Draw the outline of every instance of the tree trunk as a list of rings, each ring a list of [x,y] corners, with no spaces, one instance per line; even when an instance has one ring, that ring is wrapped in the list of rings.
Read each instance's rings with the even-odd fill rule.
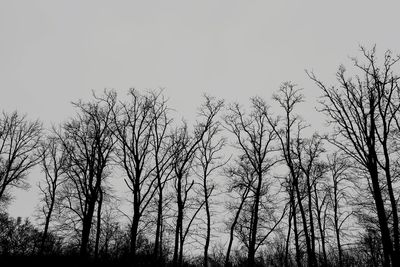
[[[164,263],[165,258],[164,260],[163,240],[164,227],[163,224],[163,218],[161,218],[161,223],[159,239],[160,241],[160,246],[159,253],[161,262],[160,265],[164,265],[165,261]]]
[[[139,223],[141,215],[140,212],[140,183],[141,171],[137,166],[139,166],[137,163],[136,167],[135,172],[135,181],[133,185],[133,190],[134,188],[133,195],[134,199],[133,200],[133,206],[134,212],[132,220],[131,231],[131,242],[130,246],[131,252],[131,258],[133,262],[135,262],[137,253],[137,239]]]
[[[249,241],[248,261],[248,265],[249,267],[253,267],[255,264],[255,250],[257,234],[258,220],[258,213],[260,197],[260,194],[262,182],[262,174],[258,172],[258,183],[256,193],[255,191],[254,210],[252,215],[253,219],[251,221],[252,224],[250,230],[251,228],[251,237]]]
[[[308,266],[312,266],[313,262],[313,257],[310,242],[310,237],[308,232],[307,221],[305,213],[301,200],[300,192],[297,178],[293,181],[295,181],[295,186],[297,198],[298,205],[299,207],[302,220],[304,234],[305,236],[308,260]]]
[[[161,235],[162,222],[163,210],[162,212],[163,205],[162,207],[163,201],[163,196],[161,182],[159,178],[158,181],[158,187],[159,193],[157,209],[157,218],[156,233],[155,238],[154,253],[154,257],[157,259],[159,259],[159,254],[161,254],[162,245],[160,241],[161,239],[160,235]]]
[[[183,247],[184,243],[183,230],[183,226],[181,223],[180,235],[180,239],[179,254],[178,265],[179,267],[183,265]]]
[[[178,181],[177,190],[177,201],[178,213],[175,231],[174,253],[173,256],[173,266],[175,267],[180,266],[178,262],[179,260],[179,248],[181,232],[182,228],[183,218],[183,210],[182,206],[183,206],[182,202],[181,189],[181,178],[183,177],[177,177]]]
[[[90,233],[95,206],[96,200],[94,199],[95,200],[91,200],[88,204],[88,210],[86,214],[83,219],[82,234],[81,239],[80,256],[85,259],[88,255],[88,246]]]
[[[394,250],[392,254],[392,262],[393,266],[399,266],[400,262],[400,258],[399,260],[400,255],[399,226],[398,212],[397,207],[397,203],[396,199],[394,195],[392,184],[392,179],[390,171],[390,160],[387,148],[386,141],[384,145],[384,146],[385,166],[385,170],[387,185],[391,207],[393,218],[393,232],[394,246]]]
[[[377,152],[375,148],[375,132],[376,128],[375,119],[374,115],[375,103],[373,96],[370,100],[370,119],[369,137],[367,138],[368,156],[367,161],[368,171],[369,171],[373,189],[373,194],[376,206],[381,234],[384,255],[384,259],[383,266],[387,267],[391,266],[391,257],[396,257],[392,254],[393,250],[391,238],[387,219],[383,200],[380,186],[379,182],[378,161]]]
[[[230,236],[228,244],[228,246],[225,259],[225,267],[231,267],[230,260],[230,254],[233,241],[234,233],[234,229],[236,225],[237,221],[237,217],[235,217],[235,219],[232,225],[231,224],[230,232]]]
[[[381,234],[382,243],[383,247],[384,259],[383,266],[387,267],[391,267],[390,261],[392,254],[392,243],[386,216],[386,214],[382,197],[378,177],[378,173],[376,164],[372,164],[370,171],[372,185],[373,187],[373,191],[378,217]]]
[[[99,195],[98,207],[97,212],[97,227],[96,232],[95,251],[95,259],[98,259],[99,255],[99,247],[101,231],[101,213],[103,198],[103,194],[102,190],[100,190]]]
[[[41,254],[45,253],[44,252],[45,244],[48,234],[48,230],[51,218],[52,213],[54,208],[55,199],[55,195],[53,194],[51,201],[51,204],[48,211],[45,221],[45,225],[41,242],[40,253]]]
[[[316,203],[315,203],[317,214],[317,221],[320,234],[321,238],[321,244],[323,255],[323,265],[326,266],[327,264],[327,258],[325,240],[325,235],[324,228],[322,224],[321,207],[319,205],[318,195],[316,185],[314,185],[314,191],[315,199]],[[340,266],[340,261],[339,264]]]
[[[313,216],[312,211],[313,213],[312,206],[312,192],[311,187],[309,174],[306,174],[307,184],[308,207],[310,230],[311,240],[311,256],[312,256],[311,260],[312,266],[316,266],[315,249],[315,234],[314,227]]]
[[[131,249],[131,258],[134,263],[136,259],[137,249],[137,238],[139,222],[139,217],[135,210],[135,213],[132,220],[131,233],[131,245],[130,243]]]
[[[295,192],[293,186],[291,189],[291,196],[290,196],[292,204],[292,211],[293,223],[295,240],[296,254],[296,262],[298,267],[301,267],[302,265],[300,251],[299,236],[297,226],[297,222],[296,205],[296,201],[294,196]]]
[[[291,233],[292,211],[292,203],[290,202],[289,212],[288,221],[288,229],[285,246],[285,250],[284,263],[286,267],[289,267],[290,265],[288,255],[289,255],[290,237]]]
[[[341,267],[343,266],[342,255],[342,251],[340,239],[339,219],[338,210],[338,201],[339,201],[337,197],[338,197],[338,185],[337,181],[334,181],[334,222],[335,232],[337,244],[338,253],[339,261],[339,266]]]
[[[236,225],[242,209],[244,204],[247,197],[248,191],[249,193],[249,188],[247,188],[243,195],[241,202],[239,206],[233,222],[230,229],[230,236],[228,244],[228,247],[225,259],[225,267],[231,267],[230,260],[230,255],[231,249],[233,242],[234,234],[234,230]]]
[[[211,218],[209,206],[208,196],[208,192],[207,188],[206,179],[204,179],[204,185],[205,202],[205,206],[207,221],[207,227],[206,238],[204,248],[204,267],[208,267],[208,252],[210,240],[211,232]]]
[[[342,251],[340,239],[340,232],[337,225],[337,223],[335,220],[335,229],[337,242],[337,246],[339,259],[339,266],[341,267],[343,266]]]

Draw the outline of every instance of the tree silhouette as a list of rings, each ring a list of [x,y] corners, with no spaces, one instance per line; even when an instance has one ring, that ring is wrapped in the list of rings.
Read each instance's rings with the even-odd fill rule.
[[[298,104],[304,101],[304,97],[301,92],[293,83],[285,82],[273,97],[274,99],[284,111],[283,115],[275,119],[271,117],[269,117],[270,124],[277,136],[281,146],[282,156],[289,170],[289,177],[286,188],[287,188],[290,201],[293,222],[295,239],[296,257],[296,262],[298,266],[302,266],[301,262],[299,236],[299,231],[297,228],[297,206],[300,212],[309,265],[315,265],[315,255],[312,248],[311,241],[307,224],[306,212],[302,202],[301,181],[302,172],[301,165],[295,151],[297,150],[296,146],[301,142],[300,138],[305,127],[304,123],[300,117],[294,113],[294,109],[298,106]]]
[[[39,159],[36,150],[39,145],[42,129],[41,123],[38,121],[31,122],[26,119],[26,116],[22,116],[16,112],[8,113],[3,112],[0,121],[0,202],[6,202],[10,197],[8,194],[8,189],[12,187],[26,187],[24,179],[31,168],[38,163]]]
[[[120,102],[113,114],[113,118],[114,128],[113,133],[118,141],[117,150],[117,154],[118,162],[126,174],[125,183],[132,193],[133,215],[131,221],[131,252],[132,260],[135,260],[136,254],[139,224],[143,215],[150,203],[156,191],[154,187],[157,177],[154,177],[153,173],[156,167],[151,158],[153,126],[155,122],[154,116],[159,115],[153,113],[157,100],[157,95],[153,94],[140,94],[136,89],[130,89],[128,95],[128,100],[125,102]]]
[[[276,154],[277,149],[275,141],[277,137],[275,132],[268,122],[268,107],[262,99],[257,97],[251,99],[252,108],[251,112],[247,115],[243,112],[238,104],[232,105],[229,109],[229,114],[225,117],[225,121],[227,128],[235,137],[235,146],[239,150],[240,156],[240,161],[245,162],[248,166],[250,179],[254,179],[254,182],[245,184],[251,185],[251,198],[252,202],[243,206],[250,212],[244,218],[243,224],[248,224],[247,230],[239,233],[248,248],[248,266],[254,266],[255,262],[255,254],[258,247],[265,239],[259,230],[262,226],[259,211],[264,204],[261,197],[269,195],[270,179],[266,178],[271,169],[278,161]],[[243,175],[238,176],[243,178]]]
[[[93,94],[89,100],[73,102],[75,114],[46,133],[38,121],[31,121],[17,112],[0,114],[0,261],[5,265],[31,264],[78,266],[102,265],[107,266],[330,266],[395,266],[400,265],[398,204],[400,189],[400,96],[399,77],[395,71],[400,58],[387,51],[379,60],[375,49],[361,48],[362,60],[352,59],[354,66],[350,75],[342,65],[337,72],[336,86],[327,86],[312,73],[307,74],[322,92],[319,109],[326,116],[328,124],[322,134],[315,132],[301,116],[300,109],[305,98],[301,89],[291,82],[284,82],[272,97],[271,106],[261,97],[252,97],[247,107],[235,102],[226,105],[224,100],[204,95],[198,109],[196,121],[178,123],[163,90],[128,90],[127,95],[117,95],[116,90],[106,90],[101,94]],[[41,169],[39,214],[36,224],[28,219],[10,217],[6,210],[13,188],[28,188],[28,174],[35,166]],[[121,197],[120,192],[128,188],[128,199]],[[220,229],[220,223],[225,223],[226,229]],[[127,186],[119,188],[119,180]]]
[[[161,92],[157,93],[153,92],[153,98],[157,99],[152,107],[151,113],[152,111],[153,124],[151,137],[153,137],[151,141],[154,158],[154,162],[155,166],[154,173],[157,181],[156,185],[157,195],[158,195],[156,212],[157,212],[155,240],[154,245],[154,255],[156,259],[163,259],[163,246],[164,218],[165,198],[164,193],[167,182],[171,179],[171,174],[173,170],[171,167],[172,153],[172,144],[170,132],[170,129],[172,121],[168,112],[167,102],[161,94]]]
[[[104,104],[103,99],[99,98],[94,95],[94,100],[90,102],[84,102],[80,101],[73,104],[77,110],[76,117],[71,119],[64,124],[58,135],[67,154],[68,165],[66,170],[67,180],[63,185],[64,189],[64,201],[65,205],[78,219],[82,226],[80,242],[80,254],[83,258],[88,256],[88,248],[89,240],[95,209],[102,189],[102,185],[109,174],[110,162],[114,147],[115,141],[109,127],[112,117],[112,109],[109,105]],[[115,105],[116,95],[111,92],[105,92],[105,98],[112,108]]]
[[[47,139],[42,142],[39,149],[41,156],[41,165],[45,178],[39,186],[42,196],[43,205],[41,210],[45,218],[44,227],[40,250],[40,253],[44,253],[46,240],[48,235],[49,227],[58,196],[58,192],[59,188],[65,180],[64,174],[66,170],[67,158],[66,150],[65,150],[57,136],[53,135],[47,137]]]
[[[196,124],[194,128],[194,133],[190,134],[186,123],[185,123],[174,131],[172,140],[173,146],[172,166],[174,175],[173,181],[176,194],[177,216],[175,231],[175,235],[173,261],[173,266],[182,266],[184,242],[189,232],[190,227],[194,219],[204,204],[204,201],[200,201],[195,209],[194,214],[190,216],[188,224],[184,227],[185,208],[187,208],[190,193],[193,189],[194,183],[194,179],[190,179],[190,174],[195,156],[201,142],[209,130],[214,124],[214,120],[222,106],[222,102],[210,102],[211,99],[205,98],[206,103],[204,107],[201,111],[201,121]]]
[[[329,87],[324,84],[312,73],[308,73],[310,78],[316,83],[323,93],[323,97],[321,101],[321,110],[329,117],[329,121],[333,126],[334,131],[330,141],[360,165],[368,172],[372,185],[372,192],[376,207],[381,235],[384,255],[384,266],[399,265],[399,227],[397,205],[392,184],[394,180],[391,176],[391,165],[390,154],[394,153],[388,148],[397,134],[394,130],[396,126],[396,119],[400,105],[398,94],[399,87],[398,82],[399,77],[393,73],[393,68],[400,58],[394,57],[390,51],[385,52],[384,61],[382,67],[378,66],[375,49],[369,51],[362,47],[361,49],[366,63],[359,62],[355,57],[353,61],[356,68],[361,73],[353,78],[347,78],[345,66],[341,66],[336,75],[339,86]],[[390,207],[385,207],[385,194],[389,195]],[[389,213],[392,214],[393,230],[391,234],[390,223]],[[379,179],[381,170],[385,172],[386,180]]]
[[[199,144],[198,152],[196,156],[200,166],[200,170],[198,174],[201,180],[202,189],[200,194],[202,194],[204,199],[204,204],[206,215],[206,232],[204,248],[204,266],[208,267],[209,258],[208,254],[211,236],[211,211],[212,213],[210,197],[212,196],[216,184],[211,181],[210,176],[217,170],[225,164],[222,160],[221,152],[225,144],[225,139],[218,136],[222,129],[220,123],[217,121],[212,123]],[[222,109],[224,103],[222,100],[216,101],[212,98],[208,96],[205,96],[205,102],[200,109],[200,113],[207,118],[209,112],[214,110],[217,112]]]

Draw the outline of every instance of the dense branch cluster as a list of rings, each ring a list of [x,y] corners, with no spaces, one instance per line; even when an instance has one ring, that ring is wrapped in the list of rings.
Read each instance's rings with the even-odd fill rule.
[[[1,114],[0,123],[0,253],[3,257],[27,256],[47,258],[61,256],[76,257],[80,260],[139,266],[182,266],[186,264],[212,266],[400,266],[400,238],[398,213],[399,189],[400,90],[395,68],[399,59],[389,51],[384,54],[383,63],[379,64],[375,50],[362,49],[363,61],[353,59],[355,75],[350,76],[342,65],[337,72],[337,85],[329,86],[318,79],[314,73],[306,73],[322,91],[318,109],[326,115],[331,133],[310,132],[309,124],[301,117],[301,106],[306,100],[300,88],[287,81],[274,93],[271,102],[254,96],[248,105],[244,106],[205,95],[198,109],[197,120],[191,123],[177,120],[162,90],[140,91],[132,88],[124,95],[119,95],[113,90],[106,90],[101,94],[93,93],[92,100],[74,102],[75,115],[65,122],[45,131],[39,121],[32,122],[17,112]],[[9,217],[6,210],[12,196],[12,187],[26,187],[29,171],[35,166],[40,167],[42,176],[39,188],[41,196],[36,225],[29,221]],[[279,108],[274,110],[269,105],[273,103]],[[124,190],[116,187],[123,183]]]

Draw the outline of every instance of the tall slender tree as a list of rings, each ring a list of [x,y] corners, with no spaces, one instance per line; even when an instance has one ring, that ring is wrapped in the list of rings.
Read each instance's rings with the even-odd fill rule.
[[[190,176],[192,169],[192,165],[200,143],[215,121],[217,115],[220,110],[222,105],[222,101],[210,101],[211,99],[205,98],[205,109],[201,109],[200,116],[200,121],[195,125],[193,134],[190,134],[186,123],[181,127],[175,130],[173,137],[173,156],[172,161],[174,190],[176,193],[177,215],[175,230],[175,234],[173,260],[173,266],[181,266],[183,258],[183,248],[185,239],[189,232],[190,227],[195,217],[205,203],[201,201],[198,203],[194,213],[189,219],[189,221],[186,227],[184,227],[185,207],[187,210],[188,198],[193,189],[194,181]]]
[[[342,234],[342,230],[343,226],[346,221],[353,213],[350,211],[343,210],[343,206],[347,204],[348,194],[348,181],[350,180],[349,175],[350,164],[346,157],[337,153],[333,153],[332,155],[328,157],[328,169],[331,182],[331,188],[329,196],[331,205],[333,209],[333,227],[336,240],[336,244],[338,253],[338,260],[339,266],[343,266],[344,262],[343,261]]]
[[[44,227],[40,249],[40,253],[43,253],[45,249],[46,240],[48,236],[49,228],[55,206],[57,203],[57,199],[59,196],[59,188],[65,181],[64,175],[66,170],[67,158],[66,150],[65,150],[57,136],[51,135],[41,143],[39,150],[41,157],[41,167],[45,177],[44,181],[38,185],[42,195],[43,206],[41,208],[42,213],[45,218]]]
[[[254,266],[256,250],[262,242],[264,237],[259,230],[262,226],[260,218],[260,210],[263,204],[261,200],[263,196],[268,196],[271,179],[268,179],[268,175],[271,169],[278,161],[276,154],[277,149],[276,142],[276,134],[268,122],[268,105],[260,98],[256,97],[251,99],[252,108],[250,114],[245,114],[241,107],[237,103],[229,107],[229,113],[225,118],[226,128],[235,136],[235,146],[238,150],[240,154],[240,160],[247,163],[250,167],[250,171],[251,177],[255,180],[251,188],[251,202],[246,205],[249,212],[250,219],[247,233],[243,232],[248,248],[248,266]]]
[[[236,160],[233,165],[226,168],[225,172],[227,177],[229,177],[228,191],[231,195],[234,194],[233,199],[237,200],[239,194],[239,202],[235,201],[228,204],[228,210],[233,211],[234,215],[231,221],[229,220],[230,225],[229,228],[229,238],[227,250],[225,257],[225,267],[232,267],[230,256],[234,238],[235,231],[244,206],[248,202],[248,197],[254,181],[251,169],[249,165],[242,161]]]
[[[172,149],[172,145],[170,133],[172,120],[170,117],[166,99],[161,95],[162,91],[158,92],[153,92],[153,97],[159,100],[154,103],[152,110],[153,125],[152,130],[152,139],[151,141],[155,166],[154,175],[156,178],[156,188],[157,192],[156,211],[157,213],[155,238],[154,247],[154,256],[158,259],[163,259],[163,240],[164,218],[164,210],[166,205],[165,201],[164,190],[168,181],[171,179],[172,167],[171,169]]]
[[[94,100],[87,102],[80,101],[73,103],[77,111],[76,117],[71,119],[64,124],[58,136],[66,152],[68,164],[66,169],[67,181],[63,184],[66,194],[64,198],[65,205],[78,219],[82,226],[80,236],[80,254],[83,258],[88,256],[88,248],[90,235],[95,211],[102,185],[109,174],[109,169],[115,142],[115,140],[109,127],[112,121],[112,109],[116,102],[116,95],[113,91],[108,92],[106,91],[104,96],[98,97],[93,94]]]
[[[221,152],[225,144],[225,138],[218,136],[222,129],[219,122],[215,121],[210,126],[199,144],[198,152],[196,156],[199,165],[200,171],[197,173],[201,180],[201,192],[204,202],[206,217],[206,231],[204,249],[203,258],[205,267],[208,267],[209,255],[208,257],[211,235],[211,218],[212,212],[211,201],[211,197],[215,188],[215,184],[211,179],[211,175],[225,164],[222,160]],[[205,116],[208,116],[208,112],[215,109],[217,113],[223,106],[223,100],[216,102],[212,97],[205,96],[205,102],[199,111]]]
[[[319,163],[321,155],[325,150],[323,146],[321,137],[315,133],[309,139],[298,136],[295,141],[295,154],[297,159],[297,163],[298,167],[301,171],[302,176],[304,177],[305,197],[307,201],[308,224],[309,228],[312,260],[312,265],[317,265],[316,258],[316,233],[315,229],[314,206],[314,192],[313,187],[319,182],[318,180],[323,177],[320,172],[321,163],[320,165]]]
[[[302,184],[302,171],[300,167],[299,160],[295,153],[297,144],[301,143],[300,137],[305,126],[302,120],[294,111],[297,106],[305,100],[300,88],[299,90],[292,82],[284,82],[273,98],[283,110],[283,115],[277,118],[268,117],[270,124],[277,136],[281,147],[282,156],[289,171],[289,186],[285,186],[290,191],[288,192],[292,213],[292,217],[294,221],[294,229],[296,249],[296,262],[298,266],[302,265],[300,254],[299,237],[299,233],[297,229],[297,217],[296,210],[299,209],[301,218],[302,227],[306,245],[308,265],[311,266],[315,265],[315,255],[313,252],[307,222],[306,211],[303,205],[303,196],[301,188]]]
[[[394,125],[399,114],[400,102],[398,97],[399,87],[398,83],[399,77],[393,73],[394,65],[399,61],[400,57],[394,57],[390,51],[385,53],[383,65],[378,67],[375,48],[370,51],[362,47],[361,49],[365,61],[361,62],[353,58],[354,67],[361,73],[352,79],[347,76],[345,67],[341,66],[336,74],[338,86],[329,87],[316,78],[313,73],[308,73],[310,77],[322,91],[321,110],[329,117],[329,121],[333,127],[334,132],[330,141],[366,170],[372,185],[371,189],[378,218],[384,257],[383,266],[399,266],[399,228],[397,203],[393,187],[393,178],[390,171],[392,162],[390,155],[393,151],[390,147],[393,139],[397,134]],[[385,206],[385,198],[386,194],[389,198],[390,206]],[[380,179],[383,170],[386,180]]]
[[[153,127],[155,122],[153,113],[157,100],[157,95],[149,93],[142,94],[138,91],[134,89],[130,89],[128,93],[128,100],[120,102],[114,110],[113,117],[113,133],[117,140],[117,153],[118,163],[124,171],[126,176],[124,180],[132,195],[133,214],[131,219],[130,240],[130,246],[132,261],[135,261],[137,252],[137,243],[139,231],[139,225],[156,191],[154,187],[158,177],[154,177],[153,172],[157,167],[151,157],[152,151],[152,141]]]

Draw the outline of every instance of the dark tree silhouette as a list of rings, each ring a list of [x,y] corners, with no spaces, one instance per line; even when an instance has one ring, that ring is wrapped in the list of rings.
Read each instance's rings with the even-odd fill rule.
[[[313,134],[311,138],[302,138],[298,136],[295,141],[295,153],[297,160],[298,167],[301,171],[302,176],[305,178],[304,184],[306,197],[307,201],[308,215],[308,220],[310,236],[311,254],[312,256],[311,261],[311,265],[317,265],[316,258],[316,235],[314,225],[315,218],[314,217],[314,200],[313,196],[314,191],[313,189],[315,185],[319,182],[318,180],[322,178],[323,173],[321,173],[321,165],[319,162],[321,154],[325,151],[323,147],[322,140],[317,134]]]
[[[342,230],[343,226],[346,221],[353,213],[349,211],[343,210],[343,206],[347,205],[348,194],[347,190],[348,186],[348,183],[350,179],[349,175],[350,163],[345,156],[338,153],[334,153],[328,157],[328,168],[329,174],[331,181],[331,188],[329,196],[331,205],[333,209],[333,214],[332,218],[336,243],[338,254],[338,260],[339,266],[343,266],[343,251],[341,237],[342,239]]]
[[[254,266],[255,262],[255,254],[258,248],[263,242],[268,235],[263,236],[262,232],[258,229],[262,227],[262,220],[260,220],[260,210],[265,203],[262,203],[262,198],[269,195],[270,180],[267,176],[272,168],[278,161],[276,154],[277,149],[276,142],[276,133],[268,122],[268,105],[260,98],[256,97],[251,99],[252,108],[250,113],[246,115],[237,103],[229,107],[229,114],[225,117],[225,121],[227,128],[235,137],[235,146],[238,150],[240,154],[240,161],[248,163],[250,179],[255,179],[255,181],[247,184],[252,186],[250,190],[252,202],[246,205],[249,212],[250,219],[248,229],[243,233],[243,237],[246,241],[248,249],[248,266]],[[246,215],[244,223],[248,219]]]
[[[163,258],[163,240],[164,218],[164,210],[166,204],[164,200],[164,189],[167,183],[171,179],[172,167],[171,169],[172,151],[172,145],[170,133],[170,127],[172,120],[169,115],[169,110],[167,106],[167,102],[161,94],[161,92],[157,93],[153,93],[153,98],[158,100],[154,104],[151,111],[153,120],[152,134],[152,138],[151,142],[153,151],[155,168],[154,173],[157,181],[156,185],[157,197],[158,195],[156,212],[157,212],[155,240],[154,245],[154,255],[158,260]]]
[[[334,132],[330,141],[367,170],[372,184],[371,192],[373,195],[379,222],[384,255],[383,266],[398,266],[400,254],[399,241],[399,228],[397,203],[392,184],[391,167],[392,162],[389,155],[394,152],[390,147],[397,133],[395,129],[398,112],[400,107],[398,82],[399,78],[393,71],[394,66],[398,61],[400,57],[394,57],[390,51],[385,52],[383,66],[378,66],[375,49],[369,51],[362,47],[361,49],[366,63],[360,63],[357,59],[353,59],[354,65],[360,73],[352,79],[347,77],[345,67],[341,66],[336,75],[339,86],[329,87],[316,78],[313,73],[308,73],[309,76],[323,92],[323,97],[321,101],[322,111],[329,117],[329,121],[333,126]],[[390,206],[385,208],[385,195],[389,196]],[[379,178],[381,170],[385,173],[385,180]],[[393,221],[393,228],[391,232],[390,221]],[[387,214],[391,214],[391,219]]]
[[[24,180],[29,170],[38,163],[39,157],[36,152],[39,145],[42,129],[42,124],[38,121],[29,122],[26,117],[19,114],[16,111],[12,113],[7,113],[3,112],[0,121],[0,202],[6,202],[10,197],[8,190],[13,187],[26,187],[27,185]]]
[[[137,244],[139,227],[142,217],[149,205],[156,191],[154,187],[158,177],[152,174],[157,167],[153,163],[151,155],[152,151],[152,137],[155,120],[153,116],[159,116],[159,114],[154,114],[154,109],[157,102],[157,95],[149,93],[147,94],[142,94],[138,91],[134,89],[130,89],[128,95],[128,100],[124,102],[120,102],[116,109],[114,109],[113,118],[114,128],[113,132],[118,142],[117,156],[119,164],[125,172],[127,178],[124,179],[126,185],[132,193],[133,214],[131,221],[130,245],[132,261],[135,261],[137,250]]]
[[[230,256],[236,227],[244,205],[247,201],[248,196],[254,180],[252,177],[251,167],[244,162],[238,160],[234,166],[227,167],[225,171],[227,176],[230,180],[228,187],[228,192],[232,194],[232,193],[236,193],[232,199],[237,199],[237,192],[239,196],[239,202],[236,201],[228,204],[228,210],[233,211],[234,215],[230,223],[229,232],[229,238],[228,245],[225,257],[225,267],[233,266],[231,264]]]
[[[215,118],[221,107],[222,103],[218,102],[208,102],[212,99],[205,99],[206,103],[200,113],[201,121],[197,123],[194,129],[194,134],[190,134],[186,123],[181,127],[175,130],[173,134],[173,151],[172,166],[174,175],[173,179],[174,189],[176,193],[177,215],[175,231],[173,262],[173,266],[182,266],[184,242],[189,232],[189,230],[196,216],[204,204],[204,200],[197,204],[194,213],[190,216],[189,221],[186,227],[184,227],[185,208],[187,208],[187,202],[191,191],[193,191],[194,179],[189,178],[195,156],[201,142],[206,134],[214,123]]]
[[[103,192],[104,190],[102,185],[99,190],[98,196],[97,207],[96,229],[95,246],[94,255],[95,259],[98,259],[99,257],[99,250],[101,231],[101,226],[102,208],[103,206],[104,194]]]
[[[63,184],[64,188],[64,202],[67,208],[77,217],[82,226],[80,242],[80,254],[83,258],[88,256],[88,247],[90,234],[95,210],[104,181],[109,174],[108,168],[114,148],[115,141],[109,127],[112,121],[112,110],[116,101],[116,95],[112,92],[105,92],[105,95],[101,97],[94,95],[94,99],[90,102],[85,102],[81,101],[74,103],[77,112],[76,117],[71,119],[64,124],[58,135],[67,154],[67,158],[68,164],[66,169],[67,181]]]
[[[40,253],[44,253],[45,247],[46,249],[45,243],[48,236],[49,227],[58,196],[59,196],[58,191],[60,187],[65,180],[64,174],[66,170],[67,156],[66,151],[57,136],[53,135],[49,135],[40,145],[39,152],[41,155],[41,169],[45,176],[44,181],[38,185],[42,195],[43,206],[40,208],[45,219],[44,223],[44,227],[40,249]]]
[[[196,156],[200,170],[198,174],[201,180],[202,191],[201,193],[204,200],[204,204],[206,215],[206,232],[204,248],[204,266],[208,267],[209,258],[208,254],[211,236],[211,216],[212,211],[210,198],[212,195],[216,185],[211,181],[210,177],[215,171],[223,166],[226,162],[222,162],[222,157],[221,152],[225,144],[225,139],[219,136],[222,129],[219,122],[215,121],[210,126],[199,144],[198,152]],[[211,97],[205,95],[205,102],[200,109],[200,113],[207,118],[209,112],[213,110],[217,113],[223,106],[223,101],[216,101]]]
[[[322,248],[322,264],[327,266],[328,262],[328,255],[327,251],[328,239],[327,226],[329,218],[329,210],[330,206],[329,203],[330,189],[327,183],[325,178],[327,170],[326,163],[324,162],[318,162],[316,165],[315,175],[322,180],[313,184],[312,191],[315,203],[315,211],[316,217],[319,233],[319,238],[320,240],[319,247]]]
[[[273,96],[273,103],[279,107],[274,115],[261,97],[253,97],[247,109],[236,102],[225,107],[223,100],[205,95],[193,123],[175,124],[175,119],[162,90],[140,91],[132,88],[121,99],[113,89],[98,95],[94,94],[90,100],[72,103],[76,113],[44,136],[41,124],[17,113],[2,113],[0,117],[0,260],[4,266],[10,259],[13,265],[30,264],[78,266],[95,264],[102,266],[239,266],[399,266],[400,260],[398,205],[400,190],[400,77],[395,73],[399,57],[388,51],[378,61],[375,49],[361,48],[363,60],[352,59],[355,69],[350,76],[342,65],[337,72],[337,85],[328,87],[312,73],[307,73],[321,90],[320,109],[328,119],[327,134],[314,133],[297,111],[304,99],[302,91],[291,82],[285,82]],[[6,211],[8,201],[12,199],[12,188],[28,188],[27,173],[38,163],[43,176],[39,184],[41,200],[37,226],[22,217],[12,218]],[[117,195],[118,181],[110,177],[121,178],[128,188],[128,200]],[[228,239],[217,240],[220,222],[225,222]],[[223,122],[218,117],[224,108]],[[126,213],[125,202],[132,205]],[[121,213],[127,217],[127,222],[121,220]],[[230,134],[230,145],[224,134]]]
[[[280,88],[278,93],[274,94],[273,99],[277,102],[284,112],[282,116],[275,119],[270,117],[269,118],[270,124],[277,136],[281,146],[282,156],[289,170],[289,177],[286,188],[287,188],[290,201],[292,216],[288,217],[293,219],[294,232],[295,238],[296,258],[296,262],[298,266],[302,265],[301,261],[299,237],[299,231],[297,228],[297,206],[300,212],[303,229],[304,234],[309,265],[315,265],[315,255],[312,249],[311,241],[307,224],[306,212],[302,202],[301,181],[302,170],[300,169],[299,159],[296,155],[296,146],[300,141],[300,137],[305,126],[301,118],[293,112],[297,105],[304,101],[304,97],[301,93],[301,90],[296,88],[294,84],[286,81]]]

